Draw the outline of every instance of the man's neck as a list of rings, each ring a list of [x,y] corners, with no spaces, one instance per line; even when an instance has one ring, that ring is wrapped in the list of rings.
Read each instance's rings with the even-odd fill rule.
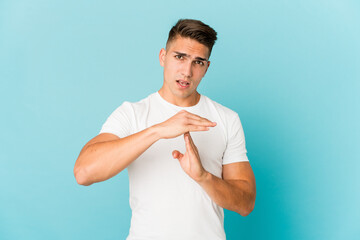
[[[190,107],[195,105],[199,102],[201,95],[196,91],[190,96],[186,98],[181,98],[176,96],[172,94],[166,94],[165,91],[161,88],[158,92],[163,99],[168,102],[177,106],[184,107]]]

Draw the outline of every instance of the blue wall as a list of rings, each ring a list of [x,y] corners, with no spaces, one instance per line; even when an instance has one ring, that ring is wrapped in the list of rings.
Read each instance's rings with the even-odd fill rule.
[[[360,239],[360,179],[359,175],[360,97],[360,1],[339,0],[335,1],[188,1],[46,1],[4,1],[0,2],[0,74],[1,130],[0,173],[0,239],[125,239],[128,233],[131,214],[128,202],[128,180],[126,171],[107,181],[87,187],[77,185],[73,175],[73,166],[82,146],[95,135],[111,112],[124,101],[138,101],[162,86],[162,69],[158,62],[158,52],[164,46],[169,28],[180,18],[197,18],[215,28],[219,38],[213,50],[211,67],[199,88],[200,92],[238,112],[242,121],[247,141],[248,155],[257,180],[257,199],[254,211],[246,218],[229,211],[225,211],[225,229],[229,240],[246,239]]]

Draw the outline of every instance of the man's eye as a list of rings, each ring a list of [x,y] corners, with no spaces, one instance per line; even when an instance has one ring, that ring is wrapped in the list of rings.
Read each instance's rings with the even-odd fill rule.
[[[183,59],[183,56],[179,55],[175,55],[175,58],[179,59]]]
[[[196,64],[200,64],[202,67],[204,65],[203,61],[200,61],[199,60],[195,61]]]

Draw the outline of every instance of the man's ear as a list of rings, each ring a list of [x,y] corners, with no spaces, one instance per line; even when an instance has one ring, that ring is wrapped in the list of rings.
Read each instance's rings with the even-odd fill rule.
[[[210,65],[210,61],[207,61],[207,67],[205,73],[206,73]]]
[[[166,52],[166,51],[163,47],[160,51],[159,56],[159,61],[161,66],[164,67],[165,58]]]

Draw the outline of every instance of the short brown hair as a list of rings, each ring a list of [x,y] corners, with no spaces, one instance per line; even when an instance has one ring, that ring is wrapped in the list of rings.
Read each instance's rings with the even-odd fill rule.
[[[166,45],[168,48],[168,44],[174,40],[177,36],[186,37],[190,38],[197,41],[202,44],[208,47],[209,51],[209,57],[210,55],[214,44],[217,39],[217,33],[214,29],[209,26],[198,20],[190,19],[179,19],[177,23],[171,28]]]

